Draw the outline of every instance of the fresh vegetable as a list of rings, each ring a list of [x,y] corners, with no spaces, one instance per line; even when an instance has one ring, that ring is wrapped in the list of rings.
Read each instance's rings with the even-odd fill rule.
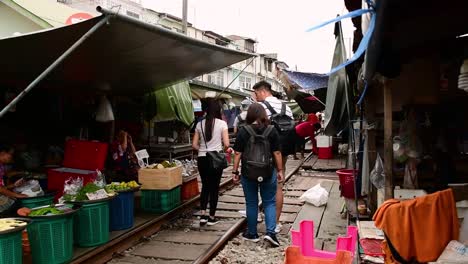
[[[31,212],[32,211],[28,208],[24,207],[22,208],[21,208],[17,210],[17,214],[20,216],[28,216]]]
[[[39,216],[52,215],[56,215],[64,213],[62,211],[55,208],[55,207],[50,206],[48,207],[32,210],[29,216]]]
[[[23,221],[10,219],[0,219],[0,231],[6,231],[14,228],[20,226],[25,226],[27,223]]]
[[[93,193],[101,189],[103,189],[102,188],[93,183],[89,183],[87,184],[79,190],[75,198],[75,201],[82,201],[89,200],[86,194],[89,193]]]
[[[127,182],[116,183],[114,182],[110,184],[105,187],[106,192],[124,191],[137,188],[139,187],[138,183],[134,182],[136,181],[132,181],[130,182],[125,183]]]

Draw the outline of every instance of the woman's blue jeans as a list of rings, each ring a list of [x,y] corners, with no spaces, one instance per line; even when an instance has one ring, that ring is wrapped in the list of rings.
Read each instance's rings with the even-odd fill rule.
[[[276,200],[277,182],[277,178],[276,171],[274,171],[272,177],[260,183],[250,180],[243,176],[241,178],[241,182],[243,189],[246,202],[246,211],[247,217],[248,233],[253,235],[257,233],[258,199],[258,191],[260,188],[260,193],[263,204],[265,219],[266,231],[273,234],[275,233],[276,221]]]

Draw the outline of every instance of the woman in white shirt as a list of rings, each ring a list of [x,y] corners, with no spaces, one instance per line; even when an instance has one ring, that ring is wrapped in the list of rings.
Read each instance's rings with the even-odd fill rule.
[[[215,216],[218,200],[219,187],[223,170],[221,169],[216,170],[211,167],[206,155],[207,151],[223,151],[223,144],[226,151],[230,145],[227,123],[221,119],[221,106],[218,101],[209,98],[205,119],[198,123],[196,127],[192,145],[195,150],[198,150],[198,168],[202,182],[202,186],[200,206],[202,215],[200,221],[201,225],[207,224],[209,225],[213,225],[217,223]],[[210,202],[210,207],[209,218],[206,212],[208,201]]]

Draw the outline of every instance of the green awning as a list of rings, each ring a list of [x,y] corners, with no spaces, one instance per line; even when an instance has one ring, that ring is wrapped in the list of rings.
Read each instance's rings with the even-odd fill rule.
[[[147,95],[147,98],[156,98],[156,114],[153,120],[155,122],[169,121],[178,120],[185,124],[185,125],[190,126],[195,118],[193,109],[192,98],[190,87],[188,82],[184,81],[162,89],[157,90],[151,94]]]

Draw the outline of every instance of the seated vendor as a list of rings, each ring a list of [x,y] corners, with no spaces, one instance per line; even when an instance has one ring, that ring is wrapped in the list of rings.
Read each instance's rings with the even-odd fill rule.
[[[111,147],[111,152],[113,164],[114,175],[111,180],[119,182],[123,181],[127,182],[132,181],[137,181],[138,175],[138,166],[136,161],[135,152],[135,147],[131,135],[127,131],[122,130],[117,134],[117,138],[114,142]]]
[[[14,206],[15,202],[15,198],[23,198],[28,196],[16,193],[11,190],[14,188],[22,185],[24,181],[23,179],[18,180],[11,184],[8,184],[6,170],[5,165],[12,162],[14,149],[10,147],[5,145],[0,145],[0,216],[6,216],[15,209]]]

